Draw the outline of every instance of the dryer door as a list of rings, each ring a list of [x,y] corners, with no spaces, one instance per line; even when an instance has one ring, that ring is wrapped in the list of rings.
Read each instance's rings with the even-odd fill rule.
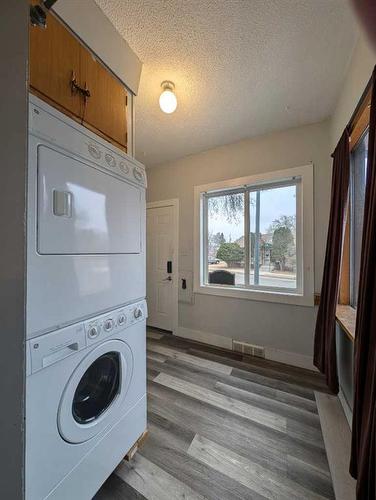
[[[140,189],[108,173],[102,172],[90,164],[79,161],[67,153],[60,152],[44,145],[38,145],[38,253],[43,254],[121,254],[140,253],[141,243],[141,193]]]
[[[124,400],[132,378],[133,368],[133,357],[128,344],[119,340],[110,340],[96,347],[83,359],[72,375],[64,391],[59,408],[58,421],[59,432],[66,441],[73,443],[81,443],[94,437],[112,423],[116,422],[124,413]]]

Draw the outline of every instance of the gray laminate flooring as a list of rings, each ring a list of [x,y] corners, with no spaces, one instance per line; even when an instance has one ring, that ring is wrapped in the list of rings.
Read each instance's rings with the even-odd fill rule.
[[[228,500],[253,499],[270,499],[285,500],[334,499],[333,491],[314,393],[326,390],[321,376],[309,371],[255,358],[244,358],[240,354],[227,352],[151,330],[148,334],[148,428],[150,433],[143,447],[130,463],[123,461],[95,496],[95,500],[122,500],[145,499],[155,500],[194,499]]]

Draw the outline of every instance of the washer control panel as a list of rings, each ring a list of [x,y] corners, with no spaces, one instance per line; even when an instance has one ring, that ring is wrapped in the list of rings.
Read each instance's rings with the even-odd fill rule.
[[[145,320],[147,316],[147,311],[146,302],[144,301],[138,303],[123,307],[97,317],[87,320],[84,324],[85,333],[88,343],[93,343],[103,339],[136,323]]]
[[[29,340],[27,343],[26,354],[26,374],[29,376],[38,371],[47,368],[51,365],[60,362],[95,343],[101,342],[114,335],[118,338],[127,337],[127,329],[138,323],[146,320],[147,316],[147,305],[145,300],[116,309],[105,314],[100,315],[79,323],[74,324]]]

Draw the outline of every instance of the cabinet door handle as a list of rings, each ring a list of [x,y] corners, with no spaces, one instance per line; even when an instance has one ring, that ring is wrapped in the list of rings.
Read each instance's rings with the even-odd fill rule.
[[[76,92],[80,93],[85,99],[91,96],[90,90],[87,87],[87,86],[85,82],[85,87],[81,87],[77,82],[76,76],[74,71],[72,71],[72,75],[70,84],[72,93],[73,94]]]
[[[76,76],[74,71],[72,71],[71,82],[70,80],[71,93],[73,94],[78,91],[78,86]]]
[[[87,88],[86,81],[85,84],[84,88],[81,88],[81,92],[85,99],[91,97],[91,95],[90,90]]]

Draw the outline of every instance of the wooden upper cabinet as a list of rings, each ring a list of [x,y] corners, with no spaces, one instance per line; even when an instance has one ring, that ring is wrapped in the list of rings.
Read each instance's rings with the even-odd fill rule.
[[[30,26],[30,83],[31,91],[88,128],[123,149],[127,150],[127,90],[90,52],[53,14],[47,14],[47,29]],[[78,90],[72,91],[71,84],[73,72],[76,78],[76,82],[80,87],[89,89],[90,97],[85,98]]]
[[[127,115],[126,111],[127,99],[127,92],[125,87],[99,62],[83,47],[81,47],[80,68],[80,85],[89,89],[91,95],[87,99],[83,117],[83,121],[94,127],[121,145],[126,147],[127,141]]]
[[[30,26],[30,87],[49,99],[74,115],[79,116],[82,103],[79,95],[72,93],[71,86],[72,71],[78,74],[80,66],[80,43],[53,15],[47,14],[47,28],[43,29],[39,27]]]

